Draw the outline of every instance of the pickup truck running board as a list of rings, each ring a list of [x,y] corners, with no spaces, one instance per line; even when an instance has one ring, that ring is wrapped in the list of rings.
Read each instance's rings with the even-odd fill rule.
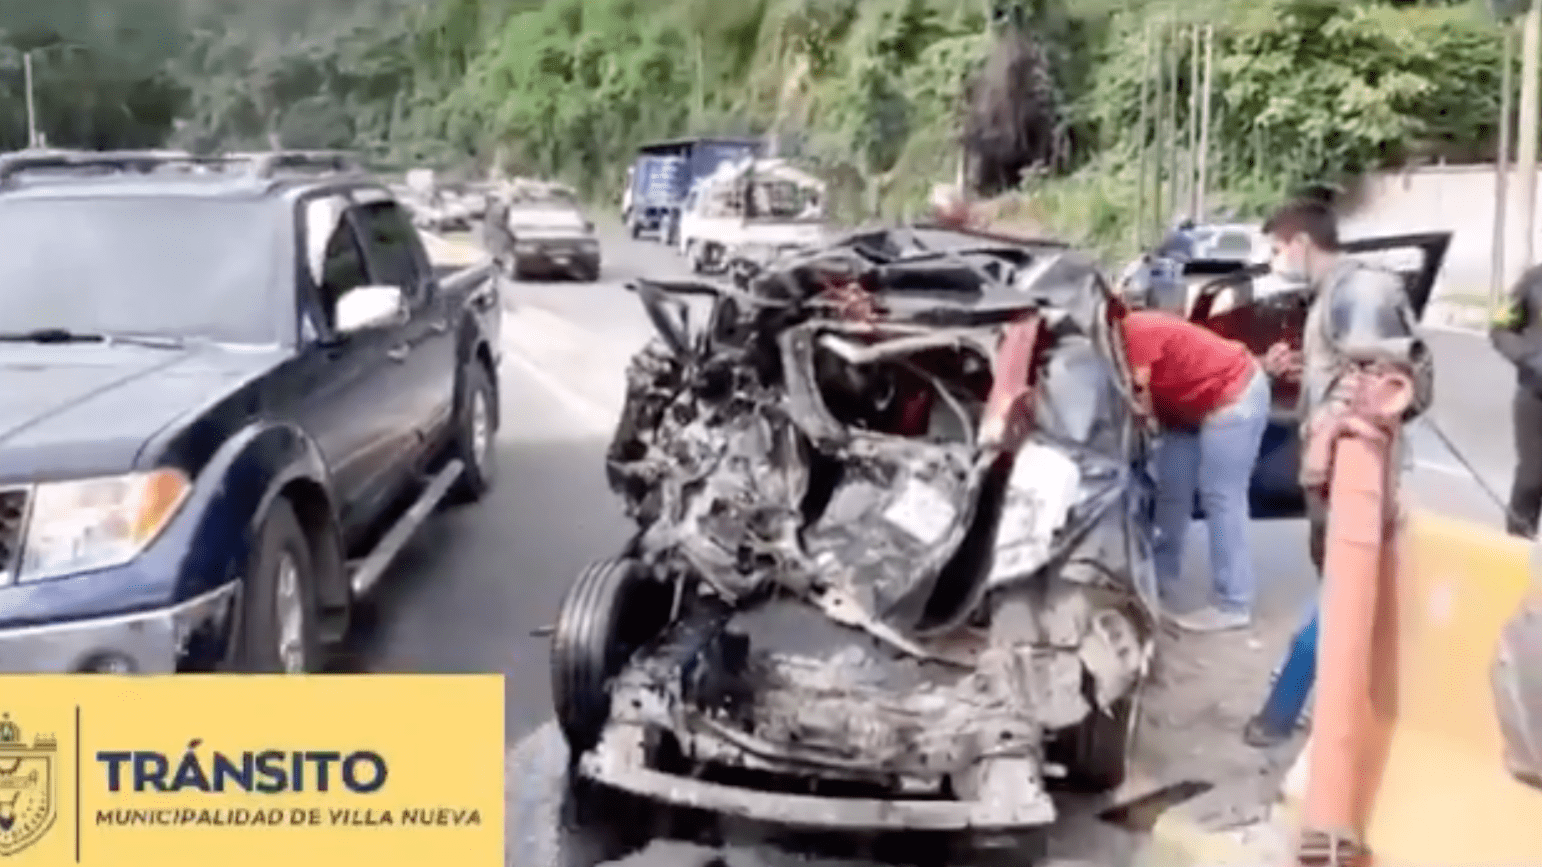
[[[413,504],[389,530],[367,557],[354,561],[349,583],[354,596],[366,594],[373,588],[419,527],[442,501],[464,470],[464,464],[458,460],[452,460],[435,476]]]

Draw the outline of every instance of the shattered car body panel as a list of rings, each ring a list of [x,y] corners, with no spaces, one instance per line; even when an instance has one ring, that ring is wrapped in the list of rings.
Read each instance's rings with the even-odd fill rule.
[[[661,335],[629,367],[626,405],[608,456],[609,477],[639,529],[627,554],[675,589],[673,615],[612,680],[605,733],[579,766],[601,782],[676,803],[802,825],[943,828],[1029,828],[1054,819],[1045,777],[1077,772],[1050,761],[1057,745],[1137,698],[1151,654],[1155,601],[1148,535],[1147,429],[1133,411],[1127,367],[1109,328],[1106,285],[1090,261],[1055,245],[1033,246],[945,230],[860,233],[741,278],[736,288],[643,281],[634,286]],[[871,797],[790,794],[715,780],[732,769],[811,786],[854,784]],[[708,302],[704,324],[692,328],[687,298]]]

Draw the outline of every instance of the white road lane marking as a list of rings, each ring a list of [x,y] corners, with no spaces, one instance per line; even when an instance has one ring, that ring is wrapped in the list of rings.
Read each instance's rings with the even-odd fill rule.
[[[535,382],[541,386],[573,413],[575,421],[587,432],[607,434],[614,428],[615,420],[614,414],[569,386],[559,377],[549,372],[536,362],[526,356],[518,346],[505,342],[503,362],[517,368]]]

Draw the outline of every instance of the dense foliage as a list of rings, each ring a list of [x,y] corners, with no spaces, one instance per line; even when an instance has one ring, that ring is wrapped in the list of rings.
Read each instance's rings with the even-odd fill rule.
[[[632,148],[643,140],[695,132],[767,133],[833,180],[847,215],[894,214],[921,201],[931,184],[954,178],[962,139],[975,151],[973,180],[988,190],[1021,184],[1050,225],[1107,243],[1126,241],[1136,212],[1155,211],[1140,188],[1141,119],[1156,100],[1146,56],[1154,26],[1216,25],[1210,198],[1244,209],[1255,208],[1293,183],[1429,156],[1479,158],[1490,145],[1497,119],[1499,30],[1485,1],[1426,3],[1355,0],[740,0],[272,0],[0,0],[0,147],[27,143],[21,52],[33,51],[38,127],[54,145],[137,146],[167,141],[196,148],[287,146],[363,148],[385,162],[490,165],[567,177],[592,194],[613,195]],[[1178,44],[1178,133],[1185,129],[1193,87],[1187,34]]]

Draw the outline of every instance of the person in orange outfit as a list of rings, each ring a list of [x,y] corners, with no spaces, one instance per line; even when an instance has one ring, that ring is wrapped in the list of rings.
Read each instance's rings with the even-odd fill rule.
[[[1159,588],[1166,603],[1181,573],[1186,533],[1193,514],[1196,492],[1204,510],[1209,533],[1213,592],[1211,602],[1193,613],[1166,615],[1175,625],[1193,632],[1219,632],[1250,626],[1256,585],[1248,537],[1250,519],[1248,489],[1267,422],[1271,396],[1269,377],[1247,347],[1168,312],[1136,311],[1120,315],[1127,359],[1150,410],[1163,427],[1155,458],[1157,478],[1155,561]]]

